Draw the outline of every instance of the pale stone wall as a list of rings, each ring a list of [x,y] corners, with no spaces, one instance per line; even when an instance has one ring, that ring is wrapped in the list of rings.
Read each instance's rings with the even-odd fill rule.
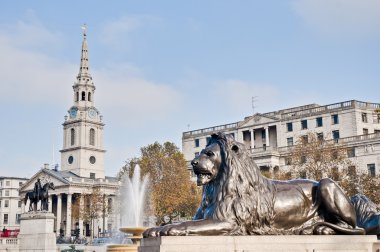
[[[340,139],[363,135],[363,128],[368,129],[368,133],[372,134],[380,131],[380,123],[374,110],[380,108],[380,104],[361,102],[355,100],[322,106],[314,104],[256,115],[247,117],[240,122],[197,130],[183,133],[182,144],[182,150],[187,161],[191,161],[194,157],[196,153],[200,152],[206,145],[206,138],[212,134],[221,131],[228,133],[235,132],[235,139],[246,144],[249,150],[254,144],[255,148],[250,150],[253,157],[259,166],[273,167],[278,166],[283,169],[287,169],[285,162],[286,147],[288,144],[288,138],[293,138],[294,145],[299,138],[309,132],[318,133],[323,133],[324,137],[328,139],[333,139],[333,131],[339,131],[339,135]],[[379,173],[380,162],[378,157],[380,154],[380,136],[371,139],[369,144],[367,140],[352,140],[348,139],[346,144],[355,148],[357,155],[352,160],[357,166],[357,170],[367,171],[367,164],[375,164],[376,169],[376,173]],[[262,132],[269,126],[269,147],[263,148],[263,145],[267,143],[262,137]],[[243,141],[243,134],[247,131],[252,132],[254,129],[254,143],[251,141]],[[307,129],[301,129],[301,120],[307,120]],[[337,115],[339,122],[336,124],[333,123],[332,115]],[[317,127],[317,118],[322,117],[322,126]],[[293,129],[290,133],[287,129],[287,123],[292,123]],[[362,114],[367,113],[367,122],[363,122]],[[195,139],[199,139],[199,147],[195,147]]]
[[[21,214],[22,210],[21,203],[19,203],[22,199],[20,198],[19,193],[20,183],[24,183],[28,180],[24,178],[6,177],[0,177],[0,199],[1,203],[0,212],[0,225],[1,229],[4,227],[10,230],[19,229],[20,225],[16,219],[16,215]],[[4,214],[8,214],[8,224],[4,223]],[[8,207],[5,207],[5,202],[8,201]]]

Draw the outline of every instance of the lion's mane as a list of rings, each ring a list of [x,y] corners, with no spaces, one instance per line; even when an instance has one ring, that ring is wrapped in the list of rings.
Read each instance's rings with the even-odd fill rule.
[[[244,235],[268,233],[274,216],[274,194],[275,188],[271,181],[262,176],[257,166],[249,156],[247,151],[244,145],[237,142],[230,136],[220,133],[211,137],[210,144],[216,141],[220,147],[221,151],[222,163],[216,178],[204,187],[202,203],[205,207],[209,206],[207,213],[207,218],[225,220],[233,224],[235,228],[230,235]]]

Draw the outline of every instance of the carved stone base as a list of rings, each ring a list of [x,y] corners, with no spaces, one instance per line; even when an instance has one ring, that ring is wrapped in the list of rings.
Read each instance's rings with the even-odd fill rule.
[[[352,252],[376,252],[380,246],[377,242],[376,236],[372,235],[355,235],[345,236],[341,235],[321,236],[282,236],[198,236],[176,237],[143,238],[138,252],[189,252],[197,251],[220,252],[284,252],[325,252],[329,251]]]
[[[41,251],[56,251],[56,238],[55,234],[53,230],[55,217],[53,213],[45,212],[34,212],[32,213],[25,213],[21,215],[20,220],[20,234],[19,232],[20,245],[19,250],[24,252]]]

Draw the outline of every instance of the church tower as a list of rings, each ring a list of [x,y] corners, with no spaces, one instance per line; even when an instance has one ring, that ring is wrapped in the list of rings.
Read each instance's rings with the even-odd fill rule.
[[[79,73],[73,87],[73,105],[68,111],[68,115],[65,116],[65,120],[63,124],[63,148],[61,151],[61,171],[69,171],[81,177],[92,178],[104,178],[104,155],[105,151],[103,148],[103,130],[105,125],[102,121],[102,117],[94,105],[95,97],[95,87],[89,69],[88,48],[86,34],[86,27],[83,28],[83,38]]]

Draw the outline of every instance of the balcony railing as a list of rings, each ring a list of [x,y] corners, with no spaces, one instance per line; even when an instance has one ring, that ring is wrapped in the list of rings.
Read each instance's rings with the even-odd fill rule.
[[[251,149],[247,146],[249,146],[249,142],[245,143],[251,154],[267,154],[271,153],[276,154],[272,152],[281,153],[285,153],[291,151],[293,148],[293,146],[284,146],[278,147],[272,146],[262,147]],[[374,140],[379,139],[380,141],[380,133],[372,133],[374,134],[361,135],[343,138],[327,140],[327,142],[334,142],[347,144],[360,141],[370,140]]]
[[[228,124],[211,127],[197,130],[185,132],[183,133],[183,137],[185,138],[193,136],[205,134],[209,134],[220,131],[231,130],[236,129],[238,125],[238,123],[230,123],[232,124]]]
[[[376,110],[380,110],[380,103],[373,103],[365,102],[354,100],[349,100],[351,101],[346,101],[327,105],[319,106],[316,104],[307,105],[288,109],[271,112],[261,114],[264,116],[274,117],[282,120],[289,120],[297,118],[305,117],[313,115],[318,114],[339,110],[343,110],[353,108],[371,109]],[[222,131],[237,129],[239,122],[228,124],[211,127],[185,132],[183,134],[183,138],[188,138],[194,136],[206,134],[210,134],[215,132]]]

